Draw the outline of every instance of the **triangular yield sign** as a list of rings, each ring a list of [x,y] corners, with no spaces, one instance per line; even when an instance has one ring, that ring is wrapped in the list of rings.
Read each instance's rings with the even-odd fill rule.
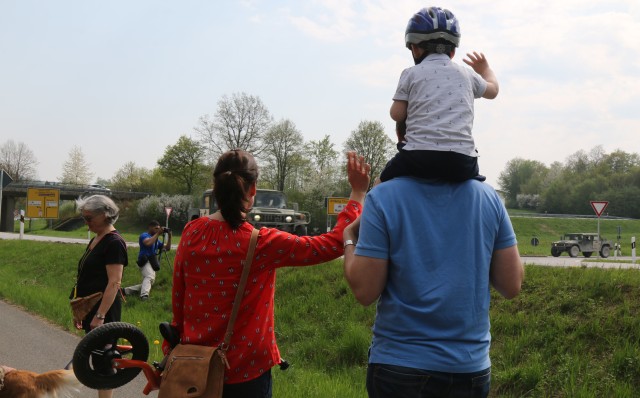
[[[609,201],[590,201],[591,205],[597,216],[600,217],[608,205]]]

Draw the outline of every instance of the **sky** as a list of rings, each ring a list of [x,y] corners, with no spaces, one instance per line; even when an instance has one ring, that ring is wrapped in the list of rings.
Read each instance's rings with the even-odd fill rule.
[[[617,150],[640,154],[640,3],[636,0],[558,0],[554,2],[523,0],[452,0],[438,4],[406,0],[214,0],[109,0],[0,0],[0,146],[9,140],[25,143],[38,160],[37,174],[40,180],[57,181],[73,146],[81,147],[95,178],[110,179],[127,161],[152,170],[168,145],[174,145],[182,135],[198,138],[194,130],[201,116],[215,114],[219,100],[238,92],[259,97],[276,121],[290,119],[308,142],[328,135],[338,151],[362,120],[382,122],[389,137],[395,142],[394,124],[388,113],[401,71],[414,63],[404,44],[404,32],[408,19],[422,7],[434,5],[450,9],[459,20],[462,37],[454,61],[459,62],[471,51],[484,52],[498,79],[501,91],[495,100],[476,99],[473,134],[480,154],[480,171],[495,188],[507,162],[517,157],[552,164],[581,150],[587,152],[600,144],[607,153]]]

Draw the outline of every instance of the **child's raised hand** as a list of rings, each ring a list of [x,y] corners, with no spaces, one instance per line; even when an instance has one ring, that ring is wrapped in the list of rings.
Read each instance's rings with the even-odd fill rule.
[[[487,60],[483,53],[472,52],[474,54],[467,53],[467,58],[463,59],[464,62],[472,68],[473,68],[475,72],[481,75],[489,69],[489,65]]]
[[[467,54],[468,59],[463,60],[466,64],[472,67],[474,71],[480,75],[488,83],[484,93],[482,94],[482,98],[493,99],[498,95],[499,89],[499,85],[496,77],[493,71],[490,67],[483,53],[472,52],[474,54]]]

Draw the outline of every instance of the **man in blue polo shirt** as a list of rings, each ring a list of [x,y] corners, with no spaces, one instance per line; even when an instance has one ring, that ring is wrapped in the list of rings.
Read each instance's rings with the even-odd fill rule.
[[[513,298],[520,292],[524,271],[518,252],[515,234],[503,203],[493,188],[476,180],[468,180],[461,183],[440,182],[410,177],[398,177],[374,187],[367,195],[361,218],[344,230],[344,268],[345,276],[357,300],[366,306],[378,301],[367,375],[367,388],[370,398],[415,396],[462,397],[486,397],[489,393],[491,374],[489,351],[491,339],[489,317],[490,285],[506,298]]]

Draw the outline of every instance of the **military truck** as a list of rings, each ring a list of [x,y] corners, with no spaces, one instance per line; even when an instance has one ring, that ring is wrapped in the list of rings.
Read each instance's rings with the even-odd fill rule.
[[[253,207],[247,216],[247,221],[257,228],[264,226],[267,227],[275,228],[301,236],[307,235],[307,227],[310,222],[310,212],[299,211],[297,203],[287,203],[286,195],[282,192],[277,190],[257,189]],[[203,208],[200,209],[200,215],[206,215],[215,211],[216,207],[211,188],[203,194]]]
[[[551,248],[551,255],[558,258],[563,252],[567,252],[570,257],[577,257],[580,252],[587,258],[591,257],[594,252],[598,252],[601,258],[605,258],[609,257],[612,243],[596,233],[569,233],[560,238],[561,240],[553,242]]]
[[[290,204],[292,208],[288,207],[286,195],[283,192],[275,190],[257,189],[253,207],[247,217],[248,221],[253,224],[256,228],[263,226],[275,228],[301,236],[307,235],[307,226],[310,221],[310,212],[299,211],[297,203]]]

